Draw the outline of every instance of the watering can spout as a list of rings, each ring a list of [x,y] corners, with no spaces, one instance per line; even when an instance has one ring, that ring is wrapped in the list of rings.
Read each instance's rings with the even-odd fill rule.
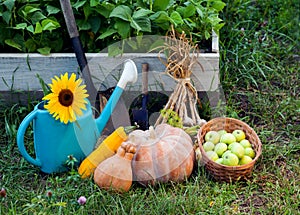
[[[117,85],[118,86],[124,90],[128,82],[135,83],[137,80],[137,69],[135,63],[131,60],[126,60],[124,63],[124,67],[123,72]]]
[[[112,113],[122,94],[128,82],[129,83],[136,83],[138,74],[137,69],[135,63],[131,60],[129,59],[124,62],[124,68],[121,76],[117,84],[117,85],[100,115],[96,120],[96,124],[99,132],[99,134],[101,134],[109,119]]]

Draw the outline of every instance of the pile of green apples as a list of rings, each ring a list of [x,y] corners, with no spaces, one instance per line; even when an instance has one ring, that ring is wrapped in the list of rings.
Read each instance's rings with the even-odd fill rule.
[[[247,164],[253,160],[255,156],[255,152],[250,142],[246,138],[245,132],[242,130],[235,130],[231,133],[224,130],[220,130],[218,131],[208,131],[205,136],[205,141],[203,144],[203,148],[209,158],[217,163],[228,166],[235,166]]]

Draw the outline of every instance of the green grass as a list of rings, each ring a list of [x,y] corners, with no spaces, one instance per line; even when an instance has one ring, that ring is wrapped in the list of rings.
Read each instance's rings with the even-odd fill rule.
[[[299,34],[297,20],[297,1],[275,0],[277,1],[229,1],[222,17],[227,23],[221,33],[221,62],[220,69],[222,86],[226,97],[226,115],[241,119],[255,129],[263,144],[262,156],[256,164],[252,177],[248,182],[222,183],[216,182],[208,175],[203,167],[196,168],[191,177],[185,182],[181,184],[168,184],[145,188],[135,183],[129,192],[121,195],[101,190],[95,185],[91,179],[83,180],[73,171],[61,174],[46,175],[39,172],[38,168],[31,165],[20,156],[16,143],[16,133],[18,126],[23,118],[33,108],[32,103],[25,107],[17,105],[7,107],[2,101],[0,109],[1,120],[0,125],[1,132],[0,143],[0,188],[6,188],[7,196],[0,199],[0,215],[5,214],[297,214],[300,209],[300,146],[299,142],[300,132],[300,100],[299,95],[300,83],[299,60],[294,56],[299,54]],[[81,196],[85,196],[88,200],[84,206],[80,206],[76,200]],[[51,190],[52,196],[46,195]]]

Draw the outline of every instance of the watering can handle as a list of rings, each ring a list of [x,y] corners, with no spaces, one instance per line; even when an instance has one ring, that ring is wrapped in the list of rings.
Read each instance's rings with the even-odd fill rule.
[[[28,162],[32,164],[40,167],[41,165],[41,163],[39,159],[37,158],[35,159],[30,156],[25,147],[24,142],[24,138],[25,132],[31,121],[36,117],[37,111],[38,110],[34,110],[24,118],[19,127],[17,134],[17,143],[19,150],[21,154]]]

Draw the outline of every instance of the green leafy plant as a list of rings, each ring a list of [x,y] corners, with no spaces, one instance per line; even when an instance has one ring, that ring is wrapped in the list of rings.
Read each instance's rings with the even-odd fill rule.
[[[162,114],[163,118],[167,119],[166,120],[166,123],[174,127],[178,127],[181,128],[183,127],[183,123],[181,118],[178,116],[177,112],[174,111],[170,109],[163,109],[159,112]]]
[[[43,1],[30,0],[23,4],[25,1],[6,0],[1,2],[0,7],[0,15],[2,18],[2,22],[0,23],[0,27],[2,34],[0,38],[0,43],[16,49],[22,52],[35,52],[37,51],[42,54],[49,54],[51,50],[58,51],[62,48],[62,42],[59,34],[51,33],[61,27],[55,16],[61,10],[56,7],[50,5],[46,5]]]
[[[140,0],[136,1],[114,0],[105,0],[101,1],[93,0],[75,0],[71,1],[82,43],[87,52],[97,52],[116,42],[126,38],[140,36],[147,34],[156,35],[166,35],[172,23],[176,31],[191,34],[196,41],[203,43],[211,37],[212,30],[218,33],[224,24],[219,17],[219,13],[223,10],[225,3],[220,0],[191,0],[185,1],[163,0]],[[65,52],[71,50],[66,29],[59,24],[64,22],[63,15],[58,1],[54,2],[49,0],[31,0],[25,1],[5,0],[1,0],[0,7],[0,31],[1,29],[0,44],[9,52],[15,51],[26,52],[39,52],[43,54],[47,54],[51,52]],[[135,44],[130,45],[134,46],[139,47]]]

